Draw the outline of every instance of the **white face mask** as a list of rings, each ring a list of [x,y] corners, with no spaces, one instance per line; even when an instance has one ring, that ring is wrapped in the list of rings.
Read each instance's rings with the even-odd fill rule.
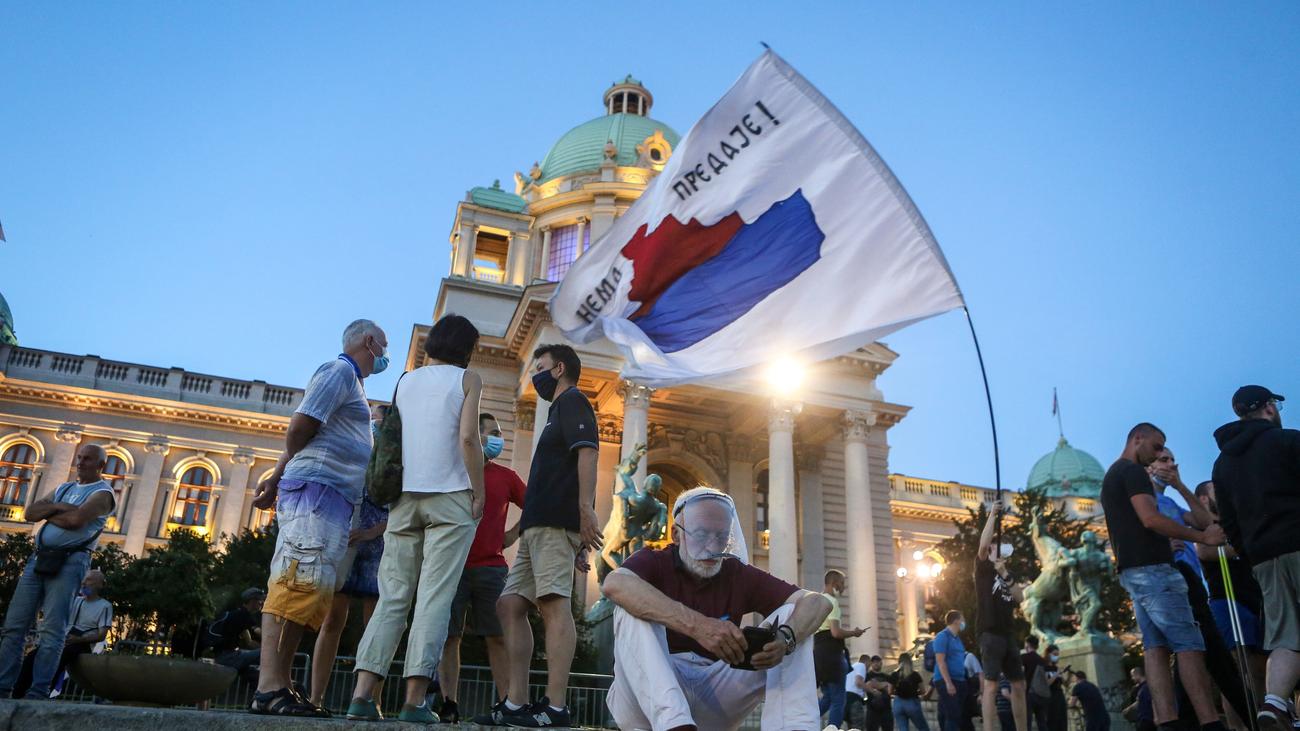
[[[1001,559],[1006,559],[1012,556],[1013,550],[1013,546],[1009,543],[1003,543],[999,545],[998,552],[998,557]]]

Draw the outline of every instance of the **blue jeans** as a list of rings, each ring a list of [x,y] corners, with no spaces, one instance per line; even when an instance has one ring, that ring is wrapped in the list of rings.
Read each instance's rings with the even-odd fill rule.
[[[1194,619],[1189,601],[1187,584],[1180,572],[1173,565],[1162,564],[1128,568],[1120,572],[1119,582],[1131,597],[1144,648],[1166,647],[1175,653],[1189,651],[1204,651],[1205,647],[1201,632]]]
[[[31,699],[46,699],[49,695],[51,682],[63,651],[68,629],[71,607],[91,560],[89,552],[79,551],[69,556],[56,576],[44,577],[34,573],[35,556],[29,558],[10,602],[0,634],[0,698],[8,698],[21,670],[26,636],[34,623],[39,609],[43,617],[39,633],[39,645],[35,653],[32,683],[25,697]]]
[[[844,680],[836,682],[825,683],[820,688],[822,694],[819,704],[819,710],[821,714],[829,713],[827,723],[831,725],[840,726],[844,719],[846,699],[846,690]]]
[[[919,699],[912,698],[908,699],[895,698],[893,702],[893,714],[896,731],[909,731],[909,721],[917,731],[930,731]]]
[[[948,695],[945,682],[939,680],[933,684],[938,696],[939,715],[941,719],[942,731],[958,731],[962,723],[963,717],[963,706],[967,693],[967,682],[963,680],[954,680],[955,694]]]

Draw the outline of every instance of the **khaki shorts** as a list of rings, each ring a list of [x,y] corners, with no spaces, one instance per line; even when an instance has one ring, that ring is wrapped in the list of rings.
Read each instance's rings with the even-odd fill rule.
[[[530,527],[521,535],[515,561],[508,574],[502,595],[514,594],[524,597],[535,605],[538,598],[551,596],[572,597],[576,557],[582,542],[578,533],[555,527]]]
[[[1300,552],[1292,552],[1263,562],[1253,567],[1253,574],[1262,590],[1264,602],[1264,650],[1271,651],[1279,648],[1300,652],[1300,570]]]
[[[340,566],[345,559],[349,532],[354,508],[338,491],[325,484],[285,480],[280,481],[276,518],[279,528],[263,612],[317,631],[328,613],[338,580]]]

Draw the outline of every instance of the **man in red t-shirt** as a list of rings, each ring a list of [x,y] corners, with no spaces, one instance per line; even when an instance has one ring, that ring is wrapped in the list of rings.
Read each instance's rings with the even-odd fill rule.
[[[814,731],[820,727],[811,638],[831,611],[831,603],[819,593],[805,591],[749,565],[732,499],[724,493],[703,486],[683,493],[674,504],[673,544],[663,550],[641,549],[605,578],[603,592],[614,604],[615,678],[606,702],[619,728],[649,728],[675,731],[735,728],[760,702],[764,702],[762,728],[795,731]],[[776,638],[751,657],[754,671],[732,668],[745,658],[747,644],[738,622],[749,612],[765,616],[764,626],[776,627]]]
[[[523,506],[526,485],[514,471],[493,461],[502,451],[504,443],[498,422],[492,414],[482,413],[478,419],[485,458],[484,479],[485,504],[483,516],[478,526],[453,600],[448,634],[439,669],[439,680],[445,700],[438,716],[445,722],[459,722],[457,695],[460,665],[460,640],[465,630],[467,613],[471,632],[485,639],[491,671],[499,698],[504,698],[508,685],[508,655],[495,607],[505,584],[508,566],[502,551],[518,538],[517,524],[508,531],[505,526],[510,505]]]

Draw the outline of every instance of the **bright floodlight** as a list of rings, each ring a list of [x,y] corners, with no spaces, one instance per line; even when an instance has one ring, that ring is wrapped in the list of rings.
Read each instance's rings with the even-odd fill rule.
[[[766,377],[769,385],[776,394],[787,394],[797,391],[803,379],[804,370],[801,364],[789,358],[780,358],[772,363],[767,370]]]
[[[900,578],[904,578],[908,575],[908,570],[904,567],[899,567],[896,571],[897,576]]]
[[[912,554],[912,559],[915,561],[919,561],[923,559],[924,555],[923,551],[919,550],[915,550]]]
[[[943,565],[938,563],[934,563],[931,569],[932,575],[937,577],[943,569]]]
[[[926,564],[920,564],[916,569],[918,576],[922,578],[929,578],[930,574],[930,566]]]

